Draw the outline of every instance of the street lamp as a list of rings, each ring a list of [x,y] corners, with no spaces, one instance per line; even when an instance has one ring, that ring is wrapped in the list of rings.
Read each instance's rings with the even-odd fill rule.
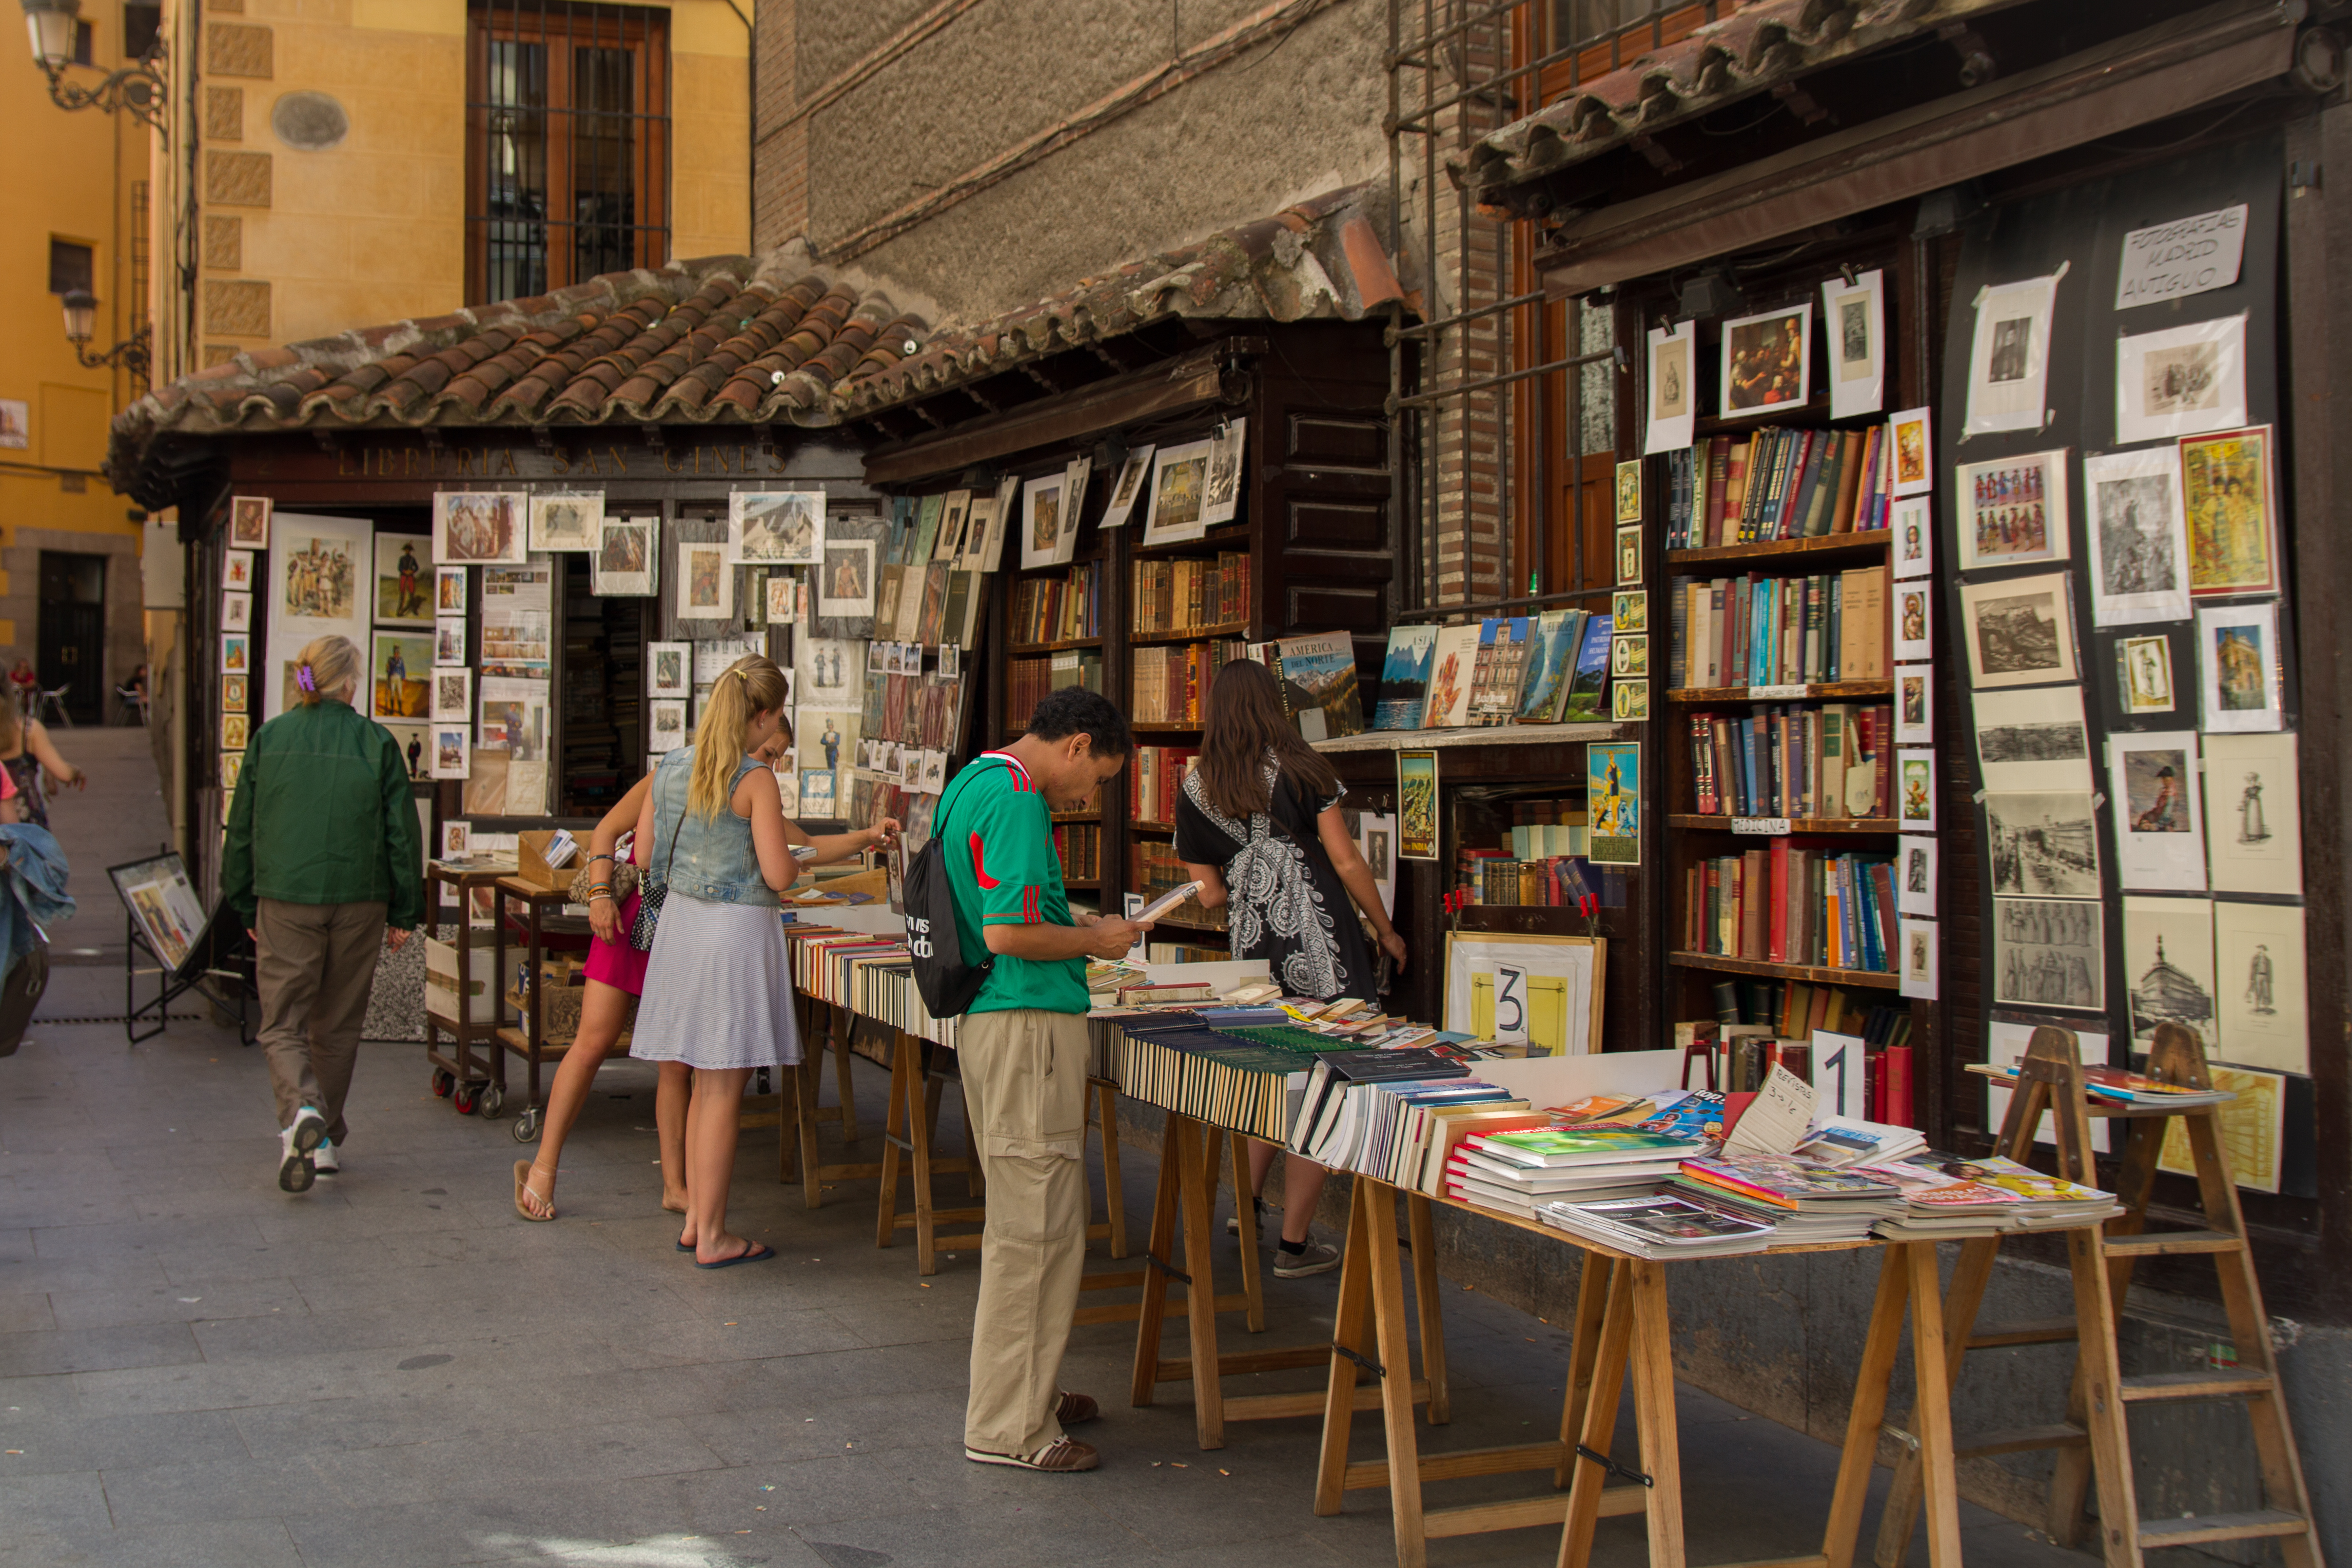
[[[21,0],[35,60],[47,77],[53,101],[68,110],[94,107],[110,113],[122,108],[168,141],[163,112],[167,89],[158,63],[164,48],[159,37],[148,56],[108,74],[94,87],[85,88],[66,79],[65,71],[74,61],[74,45],[81,0]]]
[[[86,348],[94,336],[98,300],[87,289],[76,289],[67,291],[62,298],[66,335],[82,365],[91,368],[121,366],[144,385],[150,381],[152,326],[143,322],[131,338],[95,355]]]

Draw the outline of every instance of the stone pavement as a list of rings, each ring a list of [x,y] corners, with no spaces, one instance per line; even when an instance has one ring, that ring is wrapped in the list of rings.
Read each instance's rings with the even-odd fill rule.
[[[911,1243],[874,1247],[870,1183],[846,1183],[814,1214],[774,1182],[772,1133],[747,1134],[737,1177],[735,1223],[780,1248],[776,1262],[699,1274],[670,1249],[676,1220],[657,1211],[649,1068],[610,1066],[568,1151],[557,1224],[524,1225],[510,1208],[511,1123],[459,1117],[432,1094],[417,1047],[369,1046],[359,1068],[344,1174],[296,1199],[278,1194],[263,1064],[225,1030],[176,1021],[161,1038],[127,1049],[118,1026],[42,1026],[0,1076],[0,1565],[226,1564],[240,1568],[511,1563],[652,1568],[1057,1565],[1114,1562],[1378,1567],[1394,1561],[1381,1492],[1351,1493],[1343,1517],[1312,1516],[1313,1422],[1237,1424],[1225,1450],[1201,1452],[1181,1387],[1147,1410],[1124,1402],[1131,1329],[1078,1330],[1064,1381],[1102,1398],[1104,1469],[1083,1477],[1038,1477],[968,1464],[959,1442],[975,1260],[949,1254],[934,1279],[918,1278]],[[1752,1559],[1814,1550],[1835,1459],[1831,1448],[1688,1389],[1681,1395],[1692,1562]],[[1433,1447],[1523,1441],[1554,1424],[1566,1336],[1481,1296],[1447,1288],[1456,1420]],[[120,837],[158,833],[68,805],[60,820],[85,911],[58,942],[121,931],[91,823]],[[2082,1568],[2014,1523],[1969,1509],[1967,1552],[1977,1568]],[[1269,1280],[1269,1343],[1328,1337],[1336,1279]],[[1433,1563],[1550,1563],[1556,1530],[1435,1542]],[[43,1012],[79,1017],[120,1010],[119,970],[61,968]],[[1638,1520],[1603,1521],[1595,1561],[1617,1568],[1644,1561]],[[1128,1213],[1139,1231],[1154,1173],[1144,1155],[1129,1159]],[[1524,1492],[1532,1477],[1449,1484],[1444,1501]],[[868,1147],[877,1147],[881,1074],[862,1065]],[[1356,1453],[1372,1454],[1376,1421],[1363,1418]]]

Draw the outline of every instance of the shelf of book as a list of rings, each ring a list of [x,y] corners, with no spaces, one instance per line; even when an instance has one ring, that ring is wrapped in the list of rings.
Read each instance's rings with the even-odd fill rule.
[[[1137,647],[1180,644],[1219,638],[1238,638],[1245,637],[1248,630],[1247,622],[1234,622],[1221,625],[1202,626],[1187,630],[1160,630],[1131,635],[1128,639],[1129,645]]]
[[[1890,537],[1887,530],[1874,530],[1708,547],[1667,550],[1665,556],[1668,568],[1727,562],[1742,562],[1845,554],[1884,554]]]
[[[1734,833],[1738,836],[1764,837],[1823,834],[1867,835],[1890,835],[1899,831],[1896,818],[1743,818],[1722,814],[1673,813],[1666,819],[1669,828]],[[1738,822],[1759,820],[1786,823],[1786,835],[1758,832],[1741,833],[1733,825]]]
[[[1892,679],[1872,679],[1807,684],[1802,686],[1769,687],[1682,688],[1667,692],[1668,701],[1679,703],[1718,702],[1840,700],[1863,697],[1890,697],[1894,691]]]
[[[1369,731],[1358,735],[1328,738],[1309,742],[1317,751],[1327,753],[1433,749],[1470,746],[1524,745],[1636,738],[1643,732],[1641,725],[1601,721],[1555,724],[1513,724],[1408,731]]]
[[[1854,986],[1895,989],[1900,982],[1895,973],[1813,965],[1794,964],[1698,952],[1676,952],[1668,954],[1668,963],[1676,967],[1788,979],[1813,984],[1850,984]]]
[[[1251,543],[1251,530],[1245,521],[1214,527],[1198,538],[1146,543],[1141,542],[1139,531],[1132,549],[1134,554],[1156,556],[1178,553],[1188,551],[1249,550]]]
[[[1173,826],[1149,822],[1135,821],[1128,823],[1128,831],[1131,834],[1163,836],[1173,835]]]
[[[1144,732],[1199,733],[1201,730],[1200,724],[1160,721],[1131,721],[1129,727],[1131,731]]]
[[[1007,654],[1013,656],[1045,654],[1061,651],[1102,647],[1106,639],[1099,637],[1093,637],[1031,644],[1011,644],[1006,648]]]

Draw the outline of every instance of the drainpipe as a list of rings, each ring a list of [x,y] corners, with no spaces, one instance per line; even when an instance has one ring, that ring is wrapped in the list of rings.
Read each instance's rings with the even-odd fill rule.
[[[758,252],[756,174],[758,138],[758,49],[756,29],[751,19],[736,4],[736,0],[725,1],[747,30],[747,211],[746,252],[756,256]]]

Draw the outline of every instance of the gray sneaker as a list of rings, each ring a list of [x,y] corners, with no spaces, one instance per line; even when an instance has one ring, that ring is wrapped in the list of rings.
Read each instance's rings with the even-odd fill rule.
[[[1279,1279],[1299,1279],[1328,1271],[1338,1267],[1342,1260],[1340,1252],[1331,1246],[1309,1240],[1300,1253],[1292,1253],[1276,1247],[1273,1273]]]
[[[306,1192],[313,1185],[316,1171],[313,1154],[324,1139],[327,1124],[321,1113],[312,1107],[300,1107],[292,1123],[281,1131],[281,1153],[277,1180],[281,1190],[292,1194]]]

